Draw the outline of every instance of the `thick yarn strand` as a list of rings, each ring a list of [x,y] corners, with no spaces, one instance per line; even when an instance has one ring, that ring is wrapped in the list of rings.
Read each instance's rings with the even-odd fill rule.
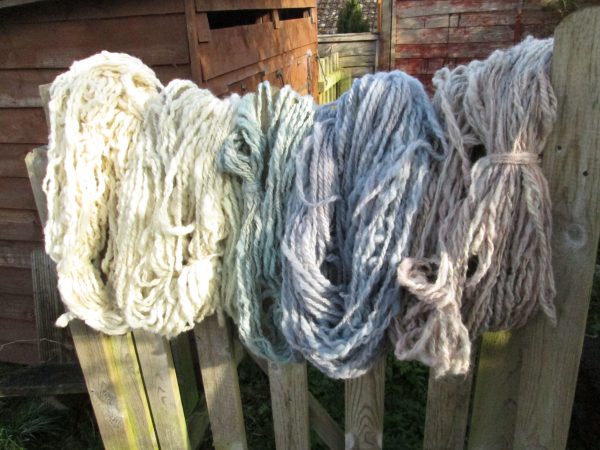
[[[294,160],[298,146],[309,130],[312,123],[314,106],[311,97],[301,97],[288,86],[278,90],[263,82],[257,87],[257,92],[244,96],[236,112],[233,132],[225,143],[220,155],[219,166],[226,176],[230,177],[233,188],[232,194],[225,199],[224,206],[234,233],[229,241],[225,256],[224,295],[224,306],[236,322],[240,338],[249,350],[272,361],[282,363],[291,361],[296,357],[280,331],[280,306],[282,277],[280,244],[284,233],[284,212],[295,174]]]
[[[449,146],[449,157],[433,169],[438,181],[431,199],[432,209],[423,220],[423,233],[416,248],[416,257],[403,260],[398,273],[399,282],[410,292],[390,332],[398,359],[417,359],[432,367],[437,375],[467,372],[470,363],[471,341],[485,331],[505,330],[522,326],[539,308],[554,321],[554,282],[551,264],[550,236],[551,228],[549,191],[539,165],[540,156],[556,115],[556,101],[549,78],[553,41],[529,38],[507,51],[495,51],[486,61],[476,61],[453,70],[441,69],[434,77],[435,92],[434,103],[444,125]]]
[[[51,127],[48,152],[48,167],[43,187],[47,197],[48,219],[45,229],[46,252],[57,262],[58,286],[67,311],[56,323],[64,327],[72,317],[82,319],[92,328],[110,334],[125,333],[129,328],[112,294],[111,275],[116,258],[115,237],[118,232],[116,219],[119,187],[127,166],[131,149],[139,137],[144,108],[148,100],[156,95],[161,86],[153,71],[137,59],[124,54],[103,52],[74,63],[69,71],[57,77],[51,86],[49,107]]]
[[[352,88],[333,104],[323,106],[317,112],[312,133],[307,137],[296,159],[297,177],[287,211],[287,225],[283,244],[284,268],[282,329],[291,346],[327,375],[336,378],[352,378],[364,374],[376,360],[385,345],[385,331],[399,308],[400,289],[395,276],[399,262],[410,250],[414,219],[419,209],[431,159],[440,157],[442,131],[420,82],[398,71],[365,76],[354,82]]]

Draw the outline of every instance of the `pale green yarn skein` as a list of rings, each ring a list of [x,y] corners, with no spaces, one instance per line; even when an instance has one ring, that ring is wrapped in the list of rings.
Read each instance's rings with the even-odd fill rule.
[[[272,88],[268,82],[263,82],[257,87],[257,92],[244,96],[238,107],[234,121],[234,130],[223,145],[218,162],[220,170],[231,175],[232,193],[224,201],[223,206],[234,234],[230,239],[224,256],[223,291],[224,308],[230,313],[237,325],[240,338],[249,350],[272,361],[281,363],[295,360],[295,355],[279,329],[281,315],[280,306],[282,277],[280,245],[285,226],[285,208],[295,175],[295,151],[313,124],[314,103],[311,97],[302,97],[287,86],[279,90]]]

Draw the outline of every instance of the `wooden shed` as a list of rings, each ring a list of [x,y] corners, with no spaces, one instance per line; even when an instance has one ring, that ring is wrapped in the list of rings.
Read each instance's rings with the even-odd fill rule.
[[[0,361],[34,363],[38,361],[38,353],[30,259],[31,251],[42,246],[43,235],[23,159],[31,149],[47,142],[48,132],[38,91],[38,85],[49,83],[74,62],[103,50],[125,52],[139,58],[154,69],[164,84],[175,78],[191,79],[218,95],[253,90],[260,81],[268,80],[275,85],[291,84],[298,92],[316,94],[317,78],[317,41],[316,0],[41,0],[0,0]]]

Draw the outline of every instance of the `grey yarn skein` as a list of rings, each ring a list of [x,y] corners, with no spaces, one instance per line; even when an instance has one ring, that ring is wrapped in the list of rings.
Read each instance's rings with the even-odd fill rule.
[[[292,186],[295,172],[294,157],[300,143],[311,127],[314,113],[314,102],[310,96],[302,97],[287,86],[279,90],[271,87],[267,81],[258,85],[256,93],[245,95],[238,106],[234,120],[234,130],[226,140],[221,150],[218,163],[220,170],[231,177],[233,196],[225,200],[223,205],[234,233],[229,240],[229,247],[225,250],[223,284],[224,306],[236,323],[241,340],[251,352],[274,362],[283,363],[298,359],[280,331],[280,304],[282,279],[280,243],[284,232],[284,211]]]
[[[410,249],[414,219],[419,209],[432,157],[439,159],[443,133],[421,84],[415,79],[399,71],[365,76],[354,82],[352,88],[335,102],[318,110],[312,132],[306,139],[296,159],[296,182],[288,205],[286,231],[282,245],[284,275],[282,305],[282,329],[290,345],[329,377],[346,379],[362,375],[373,365],[385,345],[385,333],[400,304],[400,288],[396,278],[397,266]]]
[[[425,221],[416,257],[403,260],[398,273],[399,282],[410,291],[390,331],[398,359],[416,359],[432,367],[437,375],[466,372],[470,366],[471,341],[484,332],[521,327],[540,308],[553,322],[556,318],[553,300],[555,293],[550,250],[551,219],[548,187],[539,165],[539,157],[555,120],[557,103],[549,78],[553,41],[528,38],[520,44],[505,51],[495,51],[486,61],[476,61],[452,70],[442,69],[433,77],[436,88],[434,103],[444,123],[450,154],[434,171],[439,174],[431,212]],[[477,146],[485,149],[485,154],[473,163]]]

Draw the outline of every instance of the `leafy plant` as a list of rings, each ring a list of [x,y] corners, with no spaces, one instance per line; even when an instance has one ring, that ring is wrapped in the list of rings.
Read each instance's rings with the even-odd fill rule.
[[[362,7],[357,0],[348,0],[346,4],[339,14],[337,24],[337,33],[351,33],[366,32],[370,31],[369,23],[365,20],[362,14]]]

